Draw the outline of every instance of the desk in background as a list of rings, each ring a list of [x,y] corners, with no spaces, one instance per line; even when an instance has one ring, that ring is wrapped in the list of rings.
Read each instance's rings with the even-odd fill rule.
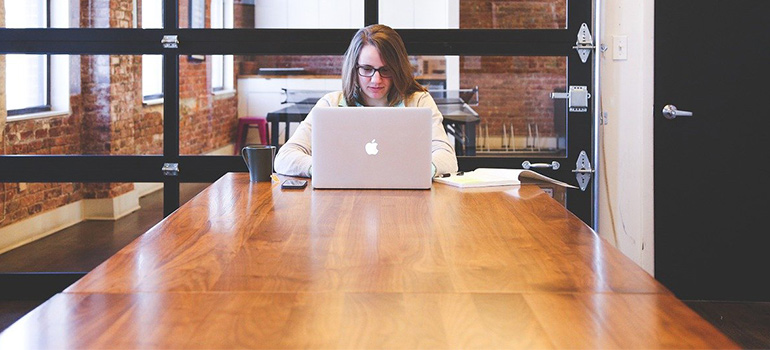
[[[477,113],[460,99],[447,99],[435,98],[437,105],[444,118],[443,122],[446,132],[455,138],[455,150],[457,155],[465,155],[472,156],[476,154],[476,125],[479,123],[480,119]],[[297,103],[288,105],[282,108],[268,113],[266,117],[267,121],[271,123],[271,144],[278,147],[280,142],[279,135],[280,128],[279,123],[285,123],[284,143],[290,137],[290,127],[291,123],[298,123],[303,121],[317,101],[317,99],[308,99]]]
[[[0,334],[0,349],[37,348],[440,348],[738,348],[648,274],[534,185],[463,189],[435,183],[432,190],[281,190],[278,183],[249,183],[247,173],[227,174],[59,295],[51,298]]]

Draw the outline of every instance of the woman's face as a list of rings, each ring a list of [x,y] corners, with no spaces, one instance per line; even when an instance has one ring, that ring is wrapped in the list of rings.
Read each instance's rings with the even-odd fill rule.
[[[358,77],[358,82],[362,92],[365,105],[370,106],[388,106],[387,97],[392,85],[392,78],[388,77],[383,77],[380,71],[374,72],[374,76],[368,77],[359,75],[360,69],[356,68],[356,73]],[[380,69],[385,66],[378,50],[373,45],[366,45],[362,47],[358,60],[358,67]]]

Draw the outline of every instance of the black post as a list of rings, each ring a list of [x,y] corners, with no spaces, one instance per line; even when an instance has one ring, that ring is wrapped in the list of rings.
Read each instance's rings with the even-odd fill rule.
[[[179,55],[175,50],[164,53],[163,64],[164,119],[164,142],[163,149],[165,163],[179,163]],[[166,176],[164,180],[164,216],[168,216],[179,207],[180,201],[179,176]],[[179,28],[179,12],[177,0],[164,0],[163,24],[165,35],[176,34]]]

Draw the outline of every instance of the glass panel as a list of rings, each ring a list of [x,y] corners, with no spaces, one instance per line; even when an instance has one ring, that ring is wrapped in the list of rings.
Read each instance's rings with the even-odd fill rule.
[[[6,97],[6,106],[9,111],[22,112],[19,110],[26,110],[32,108],[41,108],[49,105],[48,96],[48,55],[42,55],[10,54],[6,56],[6,86],[13,86],[13,89],[7,90]]]
[[[163,219],[163,204],[162,184],[138,183],[110,184],[106,183],[0,183],[0,231],[8,232],[8,226],[22,223],[25,232],[10,232],[13,238],[39,238],[0,255],[0,272],[86,272],[91,270]],[[67,227],[52,233],[41,231],[57,227]],[[78,221],[73,225],[73,219]]]
[[[48,12],[46,2],[46,0],[28,0],[26,1],[5,1],[4,5],[5,15],[5,26],[8,28],[47,28],[47,16]]]
[[[216,75],[213,70],[218,69],[216,55],[193,55],[180,58],[180,153],[186,155],[208,155],[235,154],[241,145],[271,143],[269,125],[262,124],[268,113],[277,111],[302,99],[315,99],[330,91],[341,90],[340,72],[342,63],[342,56],[277,56],[225,55],[224,74],[225,87],[221,92],[212,90]],[[283,143],[285,131],[285,123],[279,123],[278,140]],[[297,123],[290,123],[290,135],[297,128]],[[227,78],[233,78],[232,87],[228,87]],[[232,60],[229,71],[226,62],[228,57]],[[260,125],[266,129],[260,131]],[[239,124],[242,128],[239,135]]]
[[[379,9],[380,23],[386,24],[394,28],[426,28],[439,29],[450,28],[473,29],[489,28],[496,29],[557,29],[566,28],[567,0],[521,0],[517,1],[505,0],[390,0],[379,2]]]
[[[163,94],[163,55],[142,55],[142,94],[145,100],[153,100],[162,98]]]
[[[473,155],[469,150],[475,148],[477,156],[505,156],[540,155],[545,157],[564,156],[566,148],[566,99],[551,99],[551,92],[566,92],[567,80],[567,57],[517,57],[495,56],[447,56],[446,61],[446,81],[449,91],[456,89],[478,89],[478,102],[470,106],[479,118],[475,134],[475,146],[471,140],[463,139],[463,143],[455,143],[458,154]],[[437,57],[422,58],[430,62]],[[427,73],[436,73],[434,69]]]
[[[432,94],[444,116],[446,129],[459,155],[494,156],[564,156],[566,147],[566,99],[551,99],[552,92],[564,92],[567,84],[567,57],[448,56],[410,56],[415,76]],[[267,121],[277,115],[304,115],[314,102],[326,92],[341,90],[341,56],[235,56],[236,93],[210,96],[205,87],[211,83],[201,80],[212,66],[206,64],[211,56],[199,56],[206,59],[201,61],[188,57],[182,58],[180,80],[181,105],[180,146],[181,154],[232,154],[244,144],[262,143],[262,137],[268,138],[272,143],[284,144],[286,131],[285,124],[280,122],[277,135],[271,135],[270,130],[261,134],[259,117],[267,117]],[[296,129],[297,123],[290,123],[289,136]],[[239,122],[243,122],[243,133],[239,133]],[[244,117],[258,117],[248,122]]]
[[[136,28],[140,17],[135,14],[139,13],[142,2],[159,1],[163,0],[136,0],[134,5],[131,1],[125,1],[119,6],[111,6],[110,0],[70,1],[55,0],[4,0],[4,22],[0,20],[4,27],[11,28],[77,28],[81,27],[86,28]],[[158,16],[163,12],[157,10]]]
[[[255,0],[251,1],[231,0],[179,0],[179,24],[181,28],[361,28],[364,24],[364,3],[359,0]],[[42,28],[46,27],[67,28],[162,28],[163,0],[126,0],[116,7],[111,0],[69,1],[51,1],[50,11],[46,6],[47,0],[4,0],[5,21],[3,26],[9,28]]]
[[[44,94],[39,90],[51,89],[51,111],[35,112],[2,117],[3,140],[6,154],[29,155],[33,154],[76,155],[96,154],[103,155],[162,155],[163,137],[163,104],[148,105],[142,102],[142,55],[51,55],[51,73],[50,86],[36,88],[30,95]],[[29,83],[23,79],[5,80],[5,85],[0,91],[0,97],[4,102],[8,97],[9,105],[16,102],[10,99]],[[1,73],[12,76],[9,55],[0,55],[0,61],[7,63]]]
[[[0,125],[2,148],[8,155],[34,155],[38,154],[75,155],[93,154],[110,155],[161,154],[163,145],[162,122],[162,105],[150,106],[142,104],[141,87],[141,56],[75,55],[50,55],[51,75],[50,84],[52,111],[7,117],[0,111]],[[0,187],[0,230],[15,223],[28,222],[28,227],[54,227],[70,225],[73,217],[83,217],[84,221],[39,240],[10,251],[0,256],[2,271],[88,271],[154,225],[163,217],[161,184],[133,183],[2,183]],[[0,55],[0,64],[3,82],[0,92],[2,101],[19,89],[24,80],[4,80],[14,68],[7,65],[9,55]],[[28,232],[29,239],[48,232]],[[67,222],[57,222],[58,218],[65,218]],[[121,231],[113,230],[119,225]],[[40,249],[42,243],[48,248]]]
[[[141,15],[139,20],[140,24],[138,27],[146,29],[152,29],[163,28],[163,0],[140,0]]]

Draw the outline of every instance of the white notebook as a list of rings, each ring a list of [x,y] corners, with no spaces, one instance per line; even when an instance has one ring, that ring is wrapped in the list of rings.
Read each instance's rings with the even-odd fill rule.
[[[437,182],[443,183],[458,187],[481,187],[504,186],[517,185],[521,184],[521,178],[529,178],[546,182],[569,188],[576,188],[576,187],[535,172],[530,170],[518,169],[488,168],[478,168],[476,170],[462,173],[462,175],[453,174],[447,177],[437,177],[433,179]]]

